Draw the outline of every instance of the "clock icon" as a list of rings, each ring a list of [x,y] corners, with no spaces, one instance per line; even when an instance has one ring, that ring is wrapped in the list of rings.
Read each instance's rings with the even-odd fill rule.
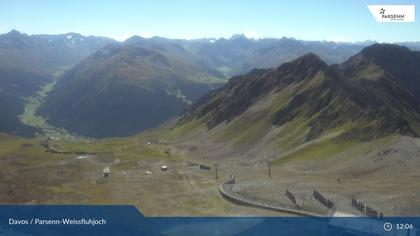
[[[384,230],[388,232],[392,230],[392,226],[393,227],[391,223],[387,222],[388,223],[385,223],[383,227],[384,227]]]

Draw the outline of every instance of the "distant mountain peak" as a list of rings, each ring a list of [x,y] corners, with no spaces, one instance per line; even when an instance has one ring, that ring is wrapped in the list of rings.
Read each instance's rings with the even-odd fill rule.
[[[322,60],[319,56],[312,52],[310,52],[288,63],[286,63],[279,67],[280,68],[284,67],[282,66],[298,65],[299,67],[312,68],[317,69],[324,68],[328,67],[327,63]]]
[[[135,35],[133,36],[132,36],[128,38],[123,42],[126,44],[133,44],[143,42],[147,39],[137,35]]]
[[[416,51],[411,51],[408,47],[391,44],[374,44],[365,48],[358,54],[349,59],[345,64],[348,68],[347,71],[350,71],[357,67],[367,66],[371,63],[375,64],[391,75],[397,81],[402,84],[420,100],[420,81],[417,79],[420,78],[420,52]]]
[[[25,35],[27,34],[24,34],[14,29],[12,30],[6,34],[6,35],[14,37],[20,37]]]
[[[366,65],[369,62],[373,62],[384,69],[390,72],[398,77],[406,77],[405,74],[409,74],[408,71],[411,71],[411,74],[420,74],[419,69],[420,53],[415,51],[411,51],[408,47],[392,44],[381,44],[377,43],[370,46],[366,47],[359,53],[349,59],[345,64],[348,66],[352,66],[360,65],[363,61]]]
[[[11,34],[17,34],[15,33],[20,34],[22,34],[20,32],[15,29],[13,29],[8,33]]]
[[[247,37],[243,34],[235,34],[231,36],[230,39],[247,39]]]
[[[412,51],[407,47],[393,44],[381,43],[376,43],[364,48],[357,54],[351,57],[348,61],[344,63],[347,67],[350,66],[355,66],[365,64],[366,66],[369,62],[373,62],[378,65],[391,72],[395,72],[395,68],[400,68],[401,71],[404,66],[405,62],[415,63],[418,59],[415,57],[420,58],[420,54]]]
[[[290,38],[284,36],[278,40],[285,41],[296,41],[296,39],[294,38]]]
[[[295,60],[298,61],[309,62],[313,63],[311,62],[316,62],[325,63],[319,56],[312,52],[310,52],[302,56]]]
[[[252,37],[248,37],[244,34],[236,34],[232,35],[229,39],[229,40],[240,41],[251,41],[256,39]]]
[[[411,52],[409,48],[405,46],[395,45],[397,44],[377,43],[376,43],[364,48],[360,53],[366,56],[372,56],[376,57],[379,56],[383,56],[384,54],[388,54],[388,55],[392,54],[405,53],[409,53]]]
[[[80,37],[84,37],[84,36],[78,33],[73,32],[69,32],[62,35],[68,38]]]

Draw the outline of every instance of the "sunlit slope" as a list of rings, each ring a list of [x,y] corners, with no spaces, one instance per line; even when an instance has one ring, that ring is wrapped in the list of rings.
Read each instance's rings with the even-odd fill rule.
[[[348,150],[347,156],[359,155],[387,142],[394,136],[406,136],[417,137],[419,133],[420,110],[417,90],[409,85],[415,82],[418,75],[413,65],[420,65],[417,52],[411,52],[407,48],[393,45],[372,45],[342,64],[329,66],[314,54],[309,54],[275,69],[255,70],[248,74],[232,78],[223,88],[213,92],[192,106],[172,128],[169,137],[185,137],[184,140],[198,140],[196,144],[208,148],[209,152],[215,152],[220,156],[230,156],[249,159],[277,159],[281,162],[297,159],[326,158],[339,155]],[[383,64],[384,57],[408,56],[409,60],[393,66]]]

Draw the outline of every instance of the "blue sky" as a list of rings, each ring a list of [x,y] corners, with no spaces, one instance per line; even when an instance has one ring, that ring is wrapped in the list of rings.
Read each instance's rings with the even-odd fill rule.
[[[375,0],[325,0],[321,1],[309,0],[210,0],[204,1],[194,0],[159,0],[141,1],[118,0],[112,1],[98,0],[0,0],[0,33],[4,33],[14,29],[30,34],[37,34],[42,33],[53,34],[69,32],[77,32],[86,35],[100,35],[122,40],[132,35],[139,35],[149,37],[155,35],[172,38],[228,37],[237,33],[243,33],[248,36],[259,37],[293,37],[298,39],[313,40],[354,41],[374,40],[382,42],[411,41],[420,41],[420,19],[416,19],[416,23],[377,23],[367,8],[366,4],[414,4],[420,9],[420,0],[403,1]]]

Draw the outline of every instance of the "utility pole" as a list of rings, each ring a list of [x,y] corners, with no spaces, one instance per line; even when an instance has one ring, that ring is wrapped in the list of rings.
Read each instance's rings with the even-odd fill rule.
[[[271,165],[270,161],[267,161],[268,167],[268,177],[271,178]]]
[[[217,181],[218,178],[218,164],[216,164],[215,167],[215,177]]]

